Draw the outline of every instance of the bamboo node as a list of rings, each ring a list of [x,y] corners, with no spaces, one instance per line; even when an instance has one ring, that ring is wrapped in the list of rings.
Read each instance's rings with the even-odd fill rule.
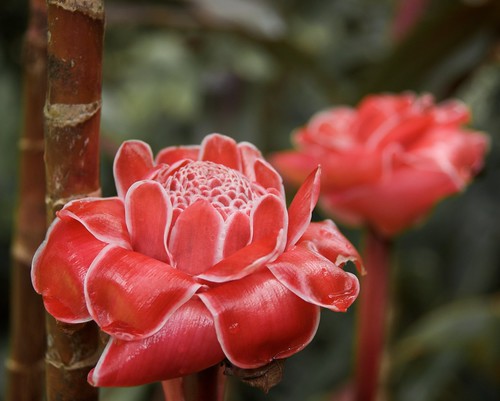
[[[46,197],[45,201],[47,206],[52,210],[56,211],[62,209],[63,206],[69,202],[74,200],[92,197],[102,197],[102,192],[100,187],[96,190],[85,194],[75,194],[68,197],[58,198],[59,199],[54,199],[49,196]]]
[[[104,19],[104,7],[103,0],[48,0],[47,3],[49,6],[54,5],[62,8],[68,11],[73,12],[77,11],[86,15],[93,19],[102,20]]]
[[[24,151],[43,152],[44,150],[44,141],[43,139],[37,140],[30,139],[23,137],[19,140],[18,145],[18,147],[20,151]]]
[[[17,361],[11,358],[6,358],[5,363],[5,367],[8,371],[16,373],[27,374],[31,372],[43,372],[45,364],[44,359],[40,359],[40,360],[28,363],[24,363],[19,361]]]
[[[28,266],[30,266],[32,262],[33,256],[33,251],[25,244],[18,240],[18,241],[14,242],[14,243],[11,249],[11,254],[14,260],[15,260]]]
[[[101,108],[101,101],[99,100],[94,102],[85,104],[46,104],[44,110],[44,114],[47,121],[52,127],[62,128],[67,127],[74,127],[92,118]]]
[[[72,371],[84,369],[89,369],[95,367],[100,356],[100,350],[98,349],[95,353],[87,358],[72,362],[67,364],[63,362],[58,358],[51,357],[47,353],[45,360],[46,364],[48,364],[59,370]]]

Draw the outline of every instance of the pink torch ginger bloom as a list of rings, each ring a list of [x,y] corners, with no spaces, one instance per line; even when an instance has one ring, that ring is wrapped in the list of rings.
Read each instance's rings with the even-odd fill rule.
[[[347,224],[354,225],[366,224],[385,236],[393,236],[423,218],[437,201],[464,188],[481,167],[488,142],[486,135],[461,128],[469,119],[469,113],[465,105],[457,101],[450,101],[436,105],[429,94],[420,97],[408,93],[401,95],[375,95],[366,97],[356,109],[340,107],[321,112],[315,115],[306,126],[296,131],[293,138],[297,150],[277,153],[271,160],[287,181],[299,186],[307,172],[320,163],[323,171],[320,204],[325,211]]]
[[[69,202],[58,214],[33,261],[32,280],[36,291],[42,294],[46,309],[58,320],[69,323],[85,322],[93,319],[111,337],[97,365],[89,374],[90,383],[97,386],[127,386],[179,377],[208,368],[227,358],[233,365],[245,369],[260,367],[276,359],[287,358],[304,348],[312,339],[318,326],[320,306],[335,311],[345,311],[358,296],[359,286],[357,277],[341,269],[348,260],[360,267],[360,258],[353,246],[341,235],[332,221],[310,223],[311,214],[318,197],[320,173],[317,167],[307,178],[287,211],[281,176],[263,159],[260,152],[249,143],[236,143],[228,137],[214,134],[206,137],[201,146],[164,148],[154,160],[149,145],[139,141],[125,142],[118,151],[113,168],[119,196],[110,198],[88,198]]]

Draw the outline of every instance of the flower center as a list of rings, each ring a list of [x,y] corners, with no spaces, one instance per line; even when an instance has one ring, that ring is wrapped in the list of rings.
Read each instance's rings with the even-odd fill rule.
[[[264,194],[264,190],[253,185],[248,178],[239,172],[222,165],[207,161],[194,161],[179,169],[168,177],[164,185],[170,197],[171,202],[174,209],[184,210],[196,201],[201,199],[209,201],[221,215],[225,219],[236,211],[241,211],[249,215],[254,201]]]

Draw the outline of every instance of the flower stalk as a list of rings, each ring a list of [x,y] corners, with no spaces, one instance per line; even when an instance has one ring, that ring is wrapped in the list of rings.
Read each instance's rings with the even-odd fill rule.
[[[222,401],[224,397],[226,377],[222,374],[222,368],[219,364],[215,366],[205,369],[197,373],[179,378],[163,381],[162,385],[166,401]]]
[[[49,223],[54,219],[55,213],[69,200],[100,195],[99,172],[99,132],[101,101],[101,74],[104,25],[104,6],[102,0],[48,0],[48,87],[45,108],[46,135],[45,140],[46,204],[47,218]],[[90,401],[98,398],[98,390],[87,383],[87,374],[97,361],[100,344],[97,327],[94,323],[64,324],[47,316],[47,333],[49,340],[46,360],[47,380],[47,400],[73,400]]]
[[[24,75],[23,102],[24,118],[21,136],[19,143],[20,167],[18,205],[16,213],[12,247],[11,278],[11,311],[9,356],[6,362],[7,386],[6,401],[42,400],[45,345],[44,312],[42,300],[33,289],[30,276],[31,260],[37,248],[43,240],[46,231],[45,208],[45,183],[43,153],[44,124],[43,119],[43,105],[45,100],[47,68],[46,56],[47,46],[47,16],[45,0],[31,0],[29,22],[24,41]]]
[[[355,380],[355,401],[373,401],[377,399],[380,377],[380,370],[386,334],[389,289],[390,267],[390,255],[391,241],[383,237],[374,230],[369,230],[367,235],[364,254],[364,260],[367,273],[362,279],[358,315],[357,346]]]

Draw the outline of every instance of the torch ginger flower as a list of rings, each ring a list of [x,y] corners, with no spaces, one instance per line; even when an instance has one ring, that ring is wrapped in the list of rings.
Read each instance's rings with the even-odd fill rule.
[[[460,127],[469,120],[469,112],[465,105],[457,100],[435,104],[431,95],[417,96],[410,93],[400,95],[374,95],[366,97],[357,108],[339,107],[318,113],[302,128],[295,132],[293,138],[297,150],[279,152],[272,157],[271,161],[287,181],[298,186],[305,177],[307,171],[320,163],[323,170],[320,204],[325,211],[346,224],[355,225],[366,224],[385,237],[391,237],[422,219],[436,202],[463,189],[482,166],[488,142],[486,135]]]
[[[332,221],[310,223],[311,214],[318,198],[320,174],[318,167],[306,179],[287,211],[281,176],[263,159],[260,152],[250,143],[236,143],[226,136],[211,134],[198,146],[164,148],[154,160],[150,147],[141,141],[126,141],[118,152],[113,166],[118,196],[110,198],[89,198],[72,201],[59,211],[33,261],[32,280],[36,291],[42,295],[46,309],[58,320],[69,323],[85,322],[93,319],[111,337],[97,365],[89,374],[89,383],[98,386],[127,386],[179,377],[205,369],[227,358],[233,365],[245,369],[260,367],[277,359],[286,358],[301,350],[312,340],[318,326],[320,306],[335,311],[345,311],[359,294],[357,277],[341,269],[348,260],[360,267],[360,259],[356,250],[340,233]]]

